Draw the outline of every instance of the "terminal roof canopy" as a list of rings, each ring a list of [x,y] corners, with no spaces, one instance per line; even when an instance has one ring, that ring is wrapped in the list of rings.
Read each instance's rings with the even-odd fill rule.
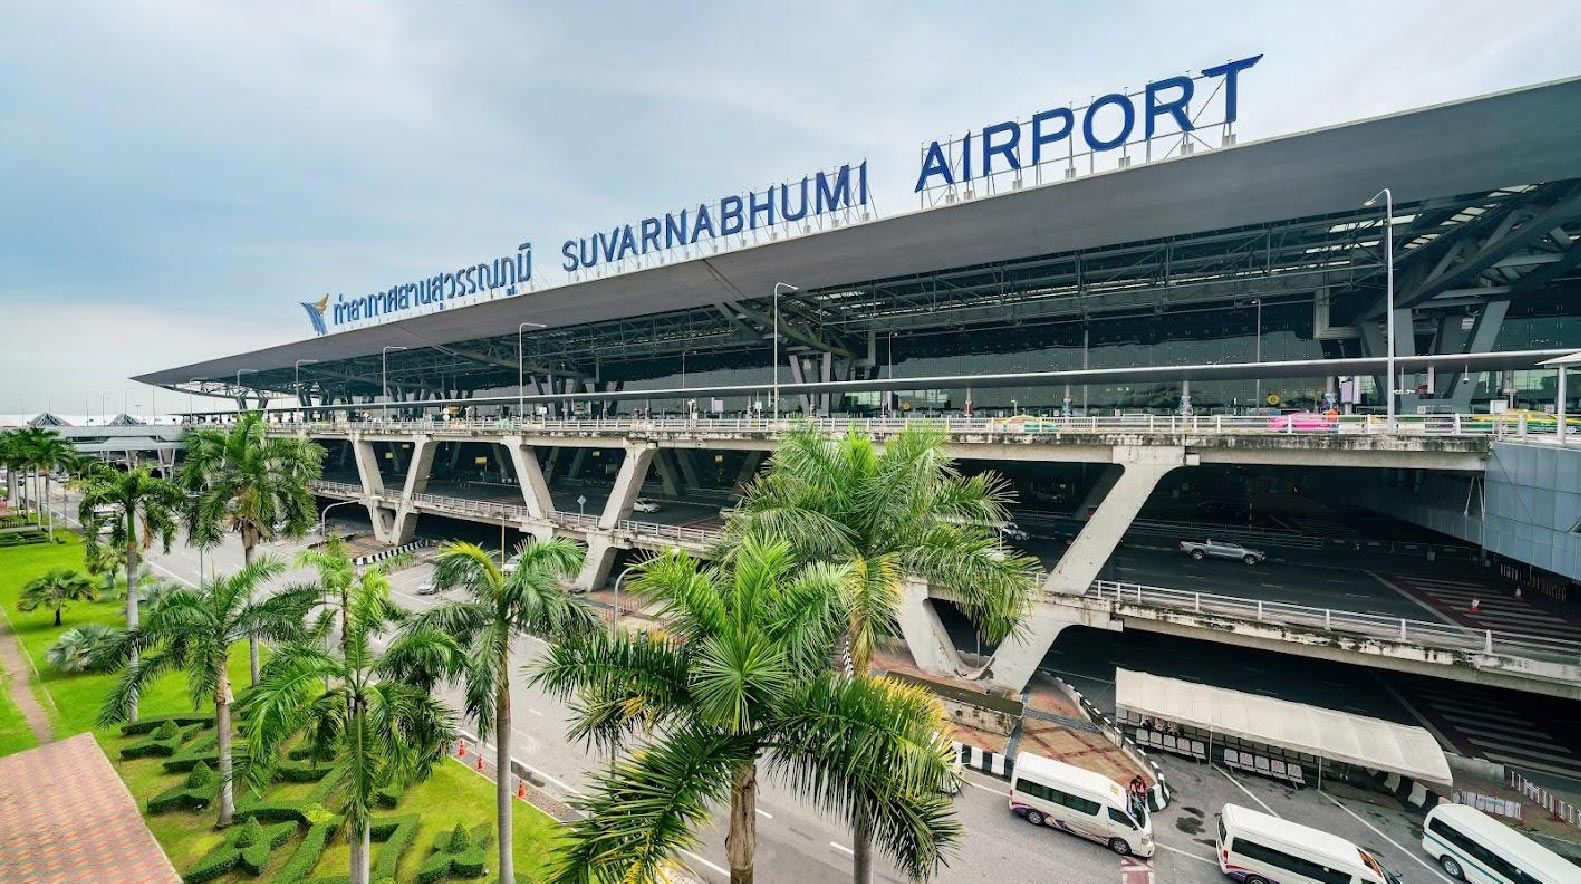
[[[1118,668],[1116,678],[1116,706],[1135,713],[1361,767],[1405,776],[1428,783],[1452,785],[1452,778],[1445,755],[1435,739],[1425,729],[1287,701]]]
[[[799,286],[807,303],[839,312],[843,330],[869,331],[954,316],[959,310],[936,312],[924,303],[919,318],[889,314],[894,306],[868,289],[904,290],[908,279],[1043,256],[1075,255],[1091,249],[1125,249],[1185,236],[1233,240],[1260,225],[1302,221],[1326,237],[1351,235],[1334,227],[1366,230],[1375,211],[1361,204],[1382,186],[1391,187],[1399,212],[1429,204],[1445,211],[1495,195],[1495,202],[1575,197],[1541,190],[1581,178],[1575,133],[1581,130],[1581,79],[1574,79],[1022,189],[994,196],[565,285],[141,375],[144,383],[175,387],[203,380],[290,391],[297,361],[314,360],[314,377],[357,374],[363,394],[380,390],[377,360],[386,345],[409,348],[392,354],[390,368],[418,358],[445,358],[448,379],[467,366],[494,373],[475,387],[515,386],[519,369],[516,334],[521,321],[548,326],[527,336],[548,349],[544,363],[551,367],[586,356],[578,342],[606,326],[644,317],[675,316],[695,325],[713,315],[723,328],[762,323],[731,305],[766,298],[781,279]],[[1048,294],[1053,308],[1109,310],[1136,295],[1123,287],[1094,300]],[[1294,249],[1296,266],[1275,268],[1291,280],[1308,280],[1315,259],[1337,260],[1322,243]],[[690,325],[677,330],[645,331],[657,351],[700,346]],[[637,352],[627,343],[599,349],[607,378],[611,354]],[[973,307],[1002,317],[1013,308],[991,299]],[[871,315],[853,313],[852,302],[889,304]],[[1353,269],[1339,268],[1334,284],[1348,281]],[[353,373],[343,363],[359,359],[366,363]],[[296,307],[283,296],[281,309]]]

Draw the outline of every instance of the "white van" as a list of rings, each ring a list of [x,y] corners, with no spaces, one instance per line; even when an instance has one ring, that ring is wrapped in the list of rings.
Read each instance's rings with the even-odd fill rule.
[[[1343,838],[1233,804],[1225,804],[1218,815],[1217,842],[1219,866],[1224,874],[1246,884],[1398,884],[1399,877],[1385,870],[1370,854]]]
[[[1439,803],[1425,816],[1422,846],[1451,878],[1475,884],[1574,884],[1581,881],[1581,869],[1547,848],[1475,808],[1462,804]]]
[[[1101,774],[1022,751],[1015,757],[1009,802],[1011,811],[1035,825],[1046,825],[1103,843],[1120,855],[1152,856],[1155,850],[1151,822],[1144,808],[1132,807],[1125,789]]]

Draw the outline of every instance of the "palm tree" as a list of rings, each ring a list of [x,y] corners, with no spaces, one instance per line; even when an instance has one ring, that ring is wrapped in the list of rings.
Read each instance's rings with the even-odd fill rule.
[[[53,512],[49,509],[51,493],[51,473],[56,468],[75,463],[77,456],[74,446],[61,437],[57,431],[43,427],[29,427],[20,431],[23,449],[28,466],[33,470],[36,482],[42,480],[41,494],[35,502],[35,508],[41,504],[48,516],[50,538],[53,539]]]
[[[843,437],[824,436],[812,425],[795,428],[777,450],[765,474],[752,484],[725,529],[722,556],[753,534],[789,543],[801,560],[845,563],[848,579],[839,586],[834,605],[845,624],[843,640],[856,675],[867,676],[878,640],[895,631],[905,577],[913,574],[949,591],[986,643],[1003,641],[1018,624],[1035,583],[1036,560],[1010,553],[999,540],[996,526],[1004,521],[1009,494],[1001,480],[991,474],[961,475],[946,450],[947,437],[935,428],[909,427],[886,441],[881,452],[870,437],[854,431]],[[867,819],[855,816],[854,873],[856,884],[871,881],[871,835]]]
[[[100,544],[102,529],[108,527],[110,546],[125,551],[125,570],[127,583],[126,624],[128,630],[135,630],[138,625],[139,603],[139,554],[150,547],[157,536],[166,554],[171,550],[175,529],[175,512],[185,502],[180,490],[171,482],[153,477],[145,466],[124,473],[102,464],[89,473],[81,483],[79,518],[88,545]],[[128,663],[136,665],[136,649],[134,645]],[[131,720],[137,721],[136,702],[132,703]]]
[[[62,621],[60,616],[70,601],[97,601],[98,593],[90,580],[80,572],[67,569],[54,569],[29,582],[24,586],[17,605],[19,610],[29,612],[41,607],[54,612],[54,626],[59,627]]]
[[[381,571],[367,571],[349,590],[344,649],[328,650],[306,641],[285,646],[265,665],[259,684],[243,698],[240,708],[248,743],[248,777],[258,788],[270,783],[278,756],[301,736],[315,758],[329,758],[345,771],[338,796],[351,848],[350,884],[367,884],[369,876],[369,821],[377,791],[403,788],[425,779],[456,734],[453,715],[422,688],[402,681],[372,649],[370,640],[403,615],[388,599],[389,585]]]
[[[256,546],[279,536],[298,538],[317,522],[311,483],[320,477],[323,448],[305,438],[268,436],[261,412],[248,412],[227,430],[200,427],[185,434],[185,461],[178,480],[183,490],[194,497],[194,503],[186,512],[185,523],[190,543],[209,548],[220,543],[227,529],[240,533],[245,562],[251,564]],[[256,639],[249,642],[251,680],[255,685],[259,677],[259,648]]]
[[[599,792],[584,803],[591,816],[572,824],[573,841],[560,856],[554,881],[651,881],[679,850],[694,847],[712,806],[729,798],[730,816],[727,846],[732,883],[751,884],[755,849],[755,798],[760,764],[832,814],[869,818],[876,841],[910,877],[931,876],[961,833],[949,800],[937,788],[950,777],[949,746],[942,738],[943,710],[928,692],[883,678],[850,677],[827,666],[844,624],[831,602],[849,575],[846,567],[820,563],[798,569],[789,545],[746,538],[728,564],[704,568],[684,553],[675,552],[649,560],[638,568],[634,591],[660,606],[675,635],[596,631],[555,644],[533,674],[534,681],[561,697],[576,697],[573,737],[616,747],[642,734],[641,747],[599,778]]]
[[[21,512],[23,503],[21,491],[20,472],[26,465],[26,459],[23,453],[19,430],[8,430],[0,433],[0,467],[6,468],[7,478],[7,500]]]
[[[592,629],[598,621],[589,608],[568,589],[565,582],[582,568],[583,548],[563,538],[521,544],[517,551],[517,566],[509,574],[502,572],[485,549],[470,543],[450,543],[435,561],[435,581],[438,588],[461,587],[471,596],[465,600],[445,603],[418,614],[403,627],[402,648],[392,648],[391,655],[408,672],[420,679],[424,660],[435,660],[439,636],[452,638],[454,651],[443,669],[445,675],[464,684],[466,714],[476,720],[480,740],[494,735],[497,754],[497,792],[500,881],[513,881],[512,838],[512,799],[508,773],[511,769],[512,724],[510,651],[513,640],[522,635],[569,636]]]
[[[101,725],[118,724],[134,714],[137,698],[151,681],[173,670],[184,671],[194,709],[209,701],[214,705],[221,787],[218,827],[229,827],[234,813],[231,710],[234,700],[228,672],[230,646],[244,638],[261,638],[282,643],[305,639],[304,618],[322,599],[317,586],[289,587],[255,603],[251,600],[257,586],[283,573],[284,563],[267,556],[233,574],[205,582],[196,588],[178,587],[163,593],[151,604],[146,621],[126,634],[119,654],[125,659],[133,647],[146,653],[139,662],[128,666],[101,707],[98,718]]]

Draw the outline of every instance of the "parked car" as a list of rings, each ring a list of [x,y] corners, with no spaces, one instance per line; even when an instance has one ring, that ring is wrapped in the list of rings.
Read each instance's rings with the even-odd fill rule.
[[[423,582],[415,589],[415,594],[419,596],[430,596],[438,593],[438,589],[434,580],[430,579]]]
[[[1030,535],[1015,522],[1009,521],[998,526],[998,533],[1001,540],[1008,541],[1024,541],[1029,539]]]
[[[638,498],[633,505],[634,511],[645,513],[655,513],[661,511],[661,506],[656,502],[650,500]]]
[[[1210,539],[1204,542],[1179,541],[1179,546],[1182,551],[1188,554],[1195,560],[1200,561],[1207,558],[1212,558],[1241,561],[1249,565],[1259,564],[1267,558],[1264,552],[1247,548],[1237,543],[1220,541]]]

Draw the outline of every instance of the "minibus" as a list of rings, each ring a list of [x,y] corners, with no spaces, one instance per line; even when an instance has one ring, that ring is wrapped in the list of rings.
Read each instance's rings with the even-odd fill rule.
[[[1472,806],[1444,802],[1430,810],[1424,820],[1422,847],[1450,877],[1471,884],[1581,884],[1581,869],[1547,848]]]
[[[1151,822],[1145,809],[1131,802],[1125,789],[1105,775],[1022,751],[1014,760],[1009,804],[1013,813],[1036,825],[1045,825],[1102,843],[1120,855],[1152,856],[1155,850]]]
[[[1225,804],[1218,815],[1216,839],[1218,860],[1222,873],[1244,884],[1399,884],[1399,877],[1385,870],[1368,852],[1335,835],[1232,804]]]

